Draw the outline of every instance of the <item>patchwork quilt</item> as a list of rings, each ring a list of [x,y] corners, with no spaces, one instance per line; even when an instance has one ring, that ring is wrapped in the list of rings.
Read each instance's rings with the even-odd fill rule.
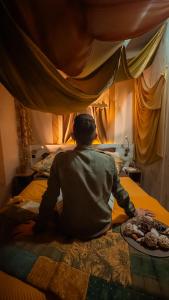
[[[114,227],[103,236],[89,241],[84,242],[76,240],[71,240],[54,232],[47,232],[38,236],[31,237],[16,241],[12,240],[11,231],[17,224],[27,221],[34,216],[33,212],[12,205],[0,213],[0,239],[1,243],[0,250],[0,269],[5,272],[34,286],[43,291],[50,291],[60,299],[73,300],[110,300],[114,299],[119,300],[129,300],[133,299],[140,300],[156,300],[169,299],[169,258],[156,258],[143,254],[132,248],[125,242],[120,233],[119,227]]]

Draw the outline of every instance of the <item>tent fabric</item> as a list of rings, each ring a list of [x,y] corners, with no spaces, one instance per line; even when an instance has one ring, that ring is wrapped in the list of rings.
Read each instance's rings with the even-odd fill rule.
[[[77,87],[82,91],[86,93],[98,93],[104,90],[107,81],[107,88],[113,83],[139,77],[152,60],[157,49],[164,34],[166,27],[164,23],[150,41],[146,45],[137,56],[132,59],[128,62],[126,56],[126,50],[124,46],[123,46],[112,55],[101,67],[97,69],[92,73],[84,78],[70,78],[66,79],[75,87]],[[111,77],[112,69],[115,71],[114,75],[115,76]],[[109,77],[109,82],[108,80]]]
[[[168,0],[151,0],[153,1],[145,0],[143,1],[127,0],[82,0],[87,4],[86,9],[88,32],[97,39],[102,40],[110,40],[115,41],[133,38],[142,34],[148,31],[156,25],[168,18],[169,14],[169,4]]]
[[[159,124],[161,108],[165,84],[165,79],[164,75],[161,75],[158,81],[154,85],[153,87],[149,88],[147,85],[145,80],[143,76],[135,80],[135,107],[134,116],[135,120],[134,133],[135,141],[136,159],[138,163],[145,164],[152,163],[159,158],[157,151],[158,143],[157,135],[158,137]]]
[[[0,62],[1,66],[0,73],[0,78],[2,82],[13,95],[26,106],[33,109],[47,112],[51,112],[59,114],[82,111],[100,96],[104,90],[110,86],[114,82],[126,79],[131,76],[127,66],[126,56],[124,47],[118,49],[111,57],[92,73],[85,78],[81,79],[71,79],[73,78],[64,79],[52,63],[14,21],[0,0],[0,25],[1,29],[0,44]],[[164,27],[163,25],[152,41],[142,52],[138,59],[142,62],[139,64],[136,58],[132,66],[136,63],[138,67],[132,72],[132,77],[136,70],[139,75],[139,70],[143,64],[144,68],[152,58],[159,44],[164,32]],[[123,70],[122,74],[119,72]]]
[[[92,46],[87,62],[82,71],[79,75],[73,77],[76,78],[85,78],[91,74],[107,61],[117,50],[123,46],[125,46],[125,47],[129,44],[130,40],[123,41],[117,42],[106,42],[102,41],[94,40]]]
[[[18,0],[0,0],[7,8],[11,15],[20,27],[52,62],[56,68],[60,69],[71,76],[79,75],[86,64],[89,55],[92,50],[94,39],[108,41],[119,41],[136,37],[150,30],[162,22],[169,17],[169,4],[168,0],[147,0],[141,1],[125,0],[70,0],[42,0],[26,0],[22,1]]]
[[[157,49],[157,45],[159,45],[163,37],[166,30],[166,25],[163,25],[157,32],[154,36],[140,52],[137,56],[128,61],[128,68],[132,77],[134,78],[138,78],[143,72],[146,67],[149,66],[152,61],[153,58],[156,53]]]

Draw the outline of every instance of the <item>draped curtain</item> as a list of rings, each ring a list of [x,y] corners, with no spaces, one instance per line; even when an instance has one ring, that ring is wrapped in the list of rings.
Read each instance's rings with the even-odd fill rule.
[[[93,116],[95,120],[97,129],[98,139],[100,143],[113,143],[114,141],[114,135],[115,115],[115,86],[113,85],[108,89],[107,89],[97,101],[93,104],[92,109]]]
[[[73,122],[76,115],[76,113],[72,113],[68,115],[63,115],[63,143],[67,143],[69,139],[73,138],[72,137],[73,127]]]
[[[164,91],[164,87],[165,79],[164,75],[162,75],[153,87],[149,88],[146,83],[143,74],[141,77],[135,80],[135,108],[134,115],[135,121],[134,132],[136,155],[136,160],[140,163],[144,164],[153,162],[159,159],[157,148],[158,148],[158,136],[160,116],[162,103],[162,99]]]
[[[82,111],[100,96],[104,90],[110,86],[114,82],[138,76],[152,59],[164,33],[164,25],[158,32],[149,44],[142,52],[139,57],[132,62],[132,72],[130,72],[131,65],[128,65],[126,58],[125,48],[120,46],[115,53],[113,49],[111,56],[108,55],[106,60],[101,59],[96,68],[94,67],[86,77],[80,78],[73,78],[69,77],[65,79],[56,68],[58,60],[56,57],[51,59],[50,47],[46,48],[46,44],[41,44],[43,37],[38,39],[39,35],[33,36],[28,24],[20,22],[17,24],[14,12],[10,1],[0,0],[0,26],[1,30],[0,41],[0,62],[1,66],[0,73],[0,80],[14,96],[26,106],[33,109],[60,114]],[[73,36],[71,42],[69,38],[69,34],[65,35],[57,32],[52,36],[50,31],[48,32],[52,46],[56,45],[56,49],[52,48],[55,54],[57,53],[57,47],[59,44],[61,48],[59,52],[60,60],[64,63],[61,69],[65,72],[64,68],[71,60],[71,66],[75,65],[77,57],[79,63],[86,54],[83,48],[85,40],[85,47],[89,47],[89,39],[85,32],[80,39],[81,30],[74,31],[79,23],[72,28]],[[136,32],[130,31],[126,37],[134,36],[151,28],[167,17],[169,13],[169,7],[167,7],[166,1],[154,1],[151,4],[147,13],[150,18],[146,19],[148,23],[146,29],[144,21],[137,29]],[[27,15],[23,13],[22,17],[26,18],[33,12],[36,14],[38,10],[33,10],[33,6],[30,8],[30,1],[24,1],[20,8],[16,0],[16,6],[19,11],[26,12],[25,8],[29,5]],[[144,5],[150,1],[144,1],[140,7],[138,2],[136,6],[133,6],[133,0],[129,5],[133,8],[133,12],[137,10],[137,17],[140,11],[142,15]],[[71,48],[71,57],[62,60],[62,54],[67,50],[65,42],[69,40],[69,51]],[[76,49],[76,59],[73,55],[73,37],[79,38],[81,42],[77,42],[80,48]],[[42,28],[46,33],[46,39],[48,39],[47,31],[51,27],[44,23]],[[40,16],[45,12],[44,7],[48,10],[50,6],[42,6],[39,11]],[[34,17],[31,15],[33,24],[34,32],[38,31]],[[137,23],[134,16],[131,18],[131,10],[128,20],[133,19],[135,26]],[[74,14],[71,7],[71,18],[68,18],[72,23]],[[82,15],[82,19],[78,20],[83,28],[84,19]],[[105,40],[113,41],[113,34]],[[158,12],[160,8],[165,11],[163,15]],[[96,5],[96,3],[89,3],[85,1],[88,5]],[[109,2],[111,9],[115,4]],[[56,9],[56,2],[51,1]],[[109,16],[110,25],[113,18]],[[73,3],[78,6],[78,2],[74,1]],[[49,49],[47,53],[43,49]],[[152,12],[151,18],[148,14]],[[52,39],[54,35],[57,39]],[[94,6],[90,9],[93,11]],[[41,2],[36,1],[40,5]],[[62,1],[59,1],[60,6]],[[65,0],[64,3],[69,3]],[[15,7],[13,0],[12,3]]]
[[[55,114],[52,114],[52,125],[53,143],[56,144],[64,144],[71,141],[69,140],[72,140],[72,135],[73,127],[72,129],[73,123],[73,121],[76,115],[75,113],[70,113],[72,114],[66,114],[59,116]]]
[[[113,84],[112,87],[108,89],[103,93],[99,99],[86,109],[83,113],[87,113],[91,114],[94,118],[96,123],[97,139],[93,142],[106,143],[114,143],[114,136],[115,114],[115,88]],[[62,120],[62,124],[60,130],[58,127],[58,116],[54,114],[52,115],[53,133],[53,137],[54,143],[59,144],[58,140],[60,139],[61,143],[71,143],[72,141],[73,123],[74,119],[78,113],[65,114],[61,116]]]
[[[30,117],[29,110],[16,100],[15,101],[16,119],[17,125],[17,129],[19,148],[20,170],[24,170],[30,167],[31,161],[31,156],[30,147],[29,147],[32,143],[33,142],[32,137],[32,131]]]
[[[164,37],[157,52],[154,60],[152,64],[148,69],[144,71],[144,76],[146,83],[149,87],[153,87],[159,79],[160,74],[165,74],[165,79],[166,79],[162,101],[159,125],[158,136],[158,145],[157,151],[158,155],[163,158],[151,164],[140,165],[142,172],[142,187],[151,195],[160,201],[161,204],[167,209],[169,209],[169,186],[168,182],[169,174],[169,139],[168,135],[169,129],[169,74],[168,70],[169,62],[169,22]]]
[[[105,143],[107,142],[107,137],[106,130],[107,120],[106,115],[107,115],[106,110],[107,108],[103,107],[105,108],[100,108],[96,106],[92,108],[93,114],[94,119],[95,119],[97,131],[97,134],[99,142],[104,144]]]

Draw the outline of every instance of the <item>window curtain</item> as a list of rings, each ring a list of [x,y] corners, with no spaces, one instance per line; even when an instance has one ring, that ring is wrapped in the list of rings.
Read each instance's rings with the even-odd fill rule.
[[[134,115],[135,119],[134,134],[135,141],[136,159],[138,163],[144,164],[148,164],[152,163],[158,159],[159,159],[158,150],[158,145],[159,125],[161,109],[163,94],[164,92],[165,78],[163,74],[152,88],[148,87],[145,80],[143,74],[141,77],[135,80],[135,110]]]
[[[23,30],[22,26],[18,26],[10,13],[10,8],[4,5],[9,3],[9,1],[0,0],[0,26],[1,30],[0,41],[0,62],[1,66],[0,73],[0,77],[1,81],[14,96],[26,106],[30,108],[46,112],[61,114],[73,112],[82,111],[99,97],[105,89],[109,87],[113,82],[127,78],[130,73],[128,66],[126,69],[126,57],[124,48],[120,48],[108,58],[105,62],[101,61],[101,65],[98,64],[96,69],[86,77],[82,79],[70,78],[65,79],[56,68],[55,64],[42,52],[35,40],[30,38],[30,34]],[[144,55],[143,54],[138,58],[142,63],[138,66],[146,65],[152,58],[159,44],[164,32],[163,26],[159,34],[155,39],[152,45],[146,49]],[[122,76],[119,75],[119,66],[122,66],[124,71]],[[59,35],[55,45],[59,44],[60,37]],[[64,44],[62,44],[62,49],[65,49]]]

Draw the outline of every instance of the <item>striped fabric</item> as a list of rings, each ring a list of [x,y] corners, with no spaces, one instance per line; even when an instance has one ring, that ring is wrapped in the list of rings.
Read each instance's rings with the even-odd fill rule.
[[[29,285],[5,273],[0,271],[0,300],[46,300],[46,296],[41,292],[36,289],[37,288],[32,287]]]

